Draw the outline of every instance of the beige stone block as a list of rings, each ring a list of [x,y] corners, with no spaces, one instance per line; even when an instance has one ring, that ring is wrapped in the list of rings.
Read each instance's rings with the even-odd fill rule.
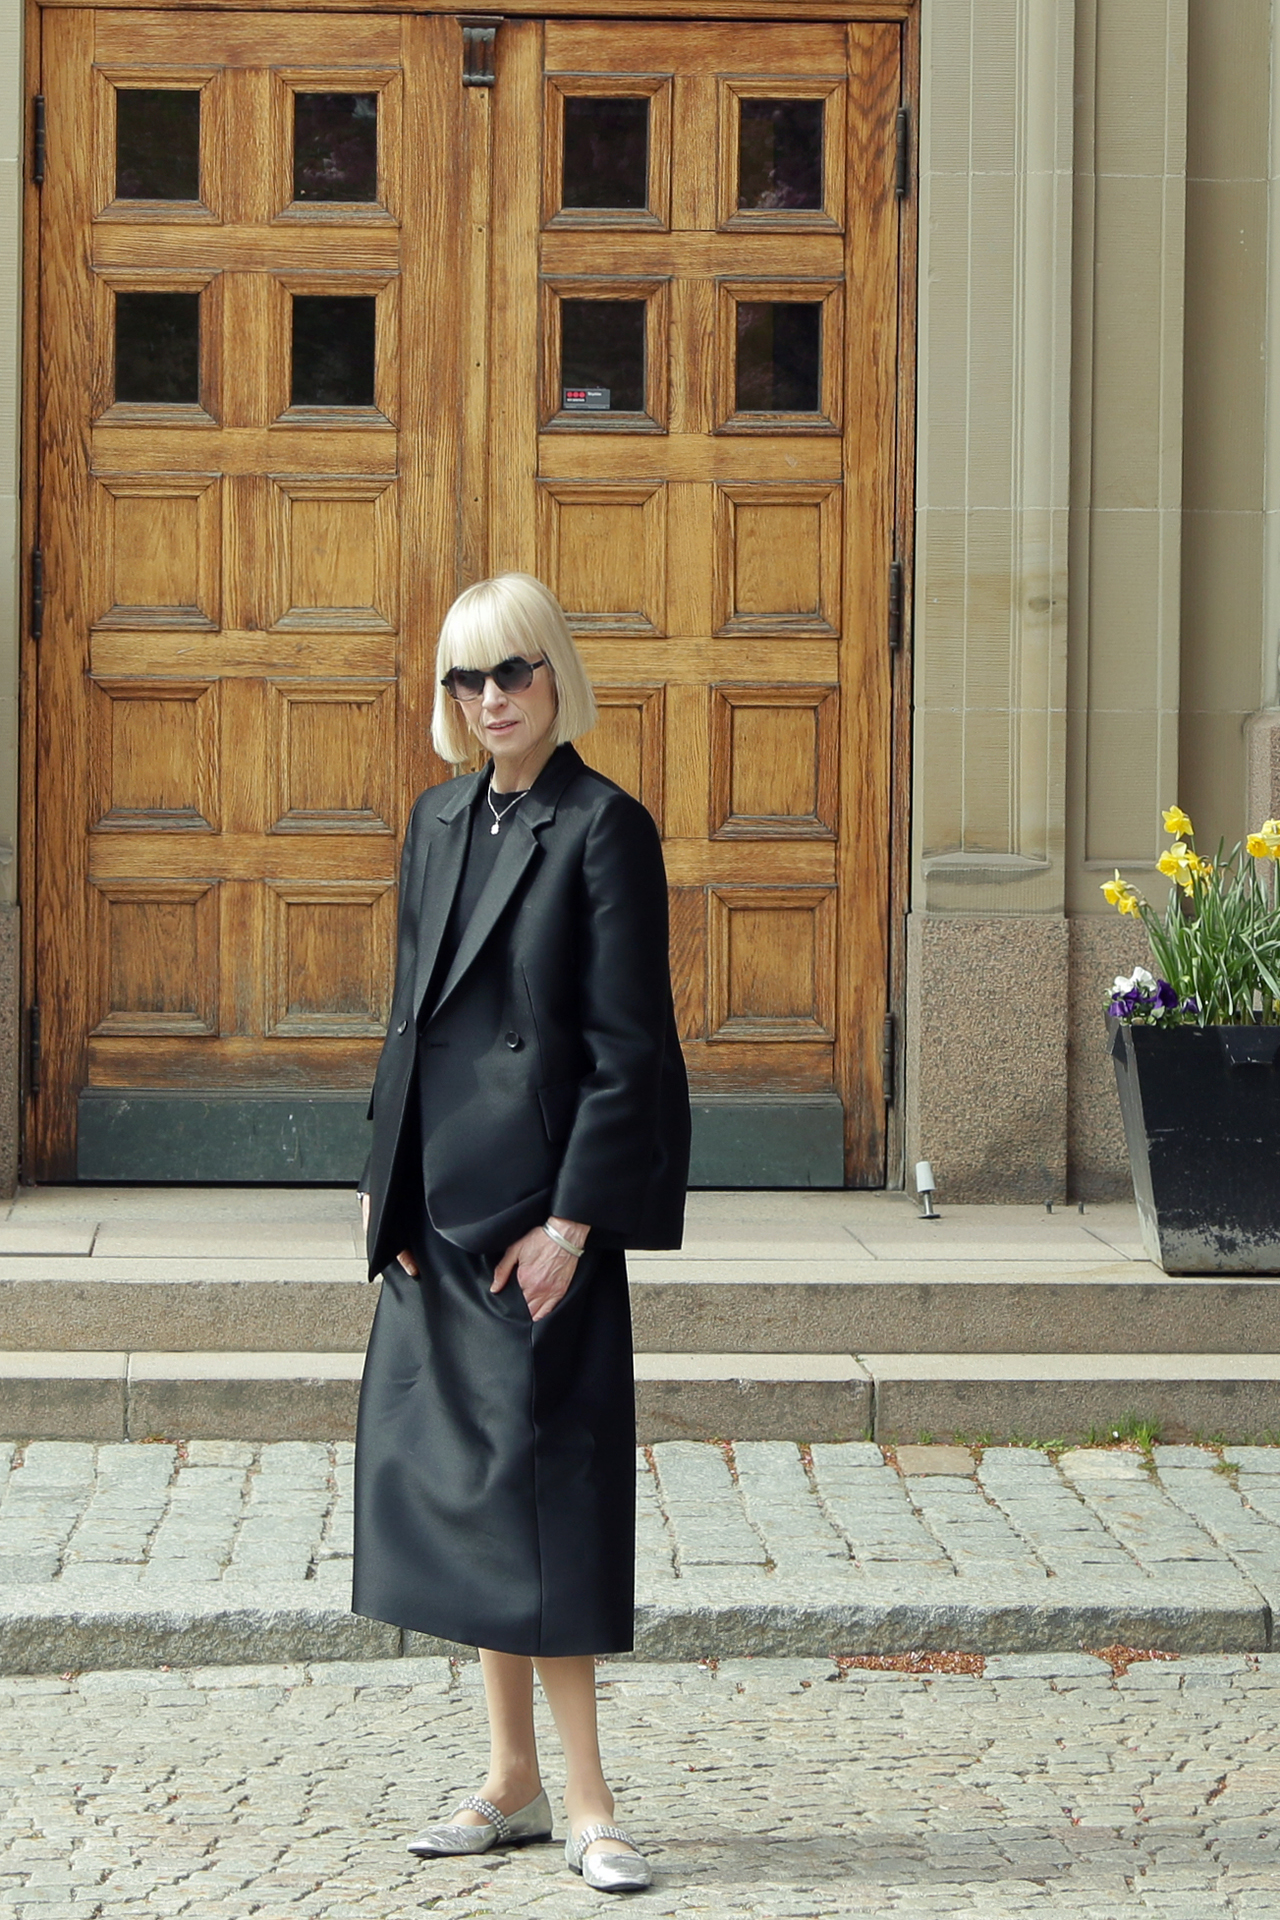
[[[1229,849],[1247,832],[1248,756],[1244,731],[1247,716],[1244,712],[1216,713],[1183,709],[1180,719],[1178,803],[1188,811],[1195,825],[1197,846],[1212,854],[1221,838]]]
[[[1187,179],[1264,179],[1268,170],[1271,0],[1188,0],[1187,117]]]
[[[909,1476],[933,1475],[956,1476],[972,1476],[976,1470],[974,1456],[967,1447],[929,1444],[905,1444],[896,1449],[898,1466],[902,1473]]]
[[[1280,708],[1266,708],[1248,716],[1243,729],[1246,756],[1247,794],[1245,813],[1246,830],[1256,829],[1264,820],[1280,817]]]
[[[922,272],[920,358],[921,413],[917,480],[920,506],[963,510],[968,504],[968,424],[970,404],[969,362],[971,251],[968,178],[964,176],[933,176],[924,186],[922,252],[927,260],[927,279]]]
[[[1263,523],[1261,514],[1238,512],[1184,513],[1182,536],[1182,622],[1180,699],[1183,710],[1250,712],[1261,704],[1263,695]]]
[[[963,769],[964,781],[964,846],[967,851],[1001,853],[1016,851],[1016,825],[1013,815],[1013,777],[1016,745],[1015,717],[1006,709],[971,706],[965,713]]]
[[[1086,782],[1085,857],[1119,866],[1149,864],[1159,855],[1160,806],[1173,804],[1174,795],[1163,793],[1161,774],[1166,728],[1160,713],[1149,711],[1095,711],[1089,715]]]
[[[1099,172],[1155,175],[1181,170],[1185,164],[1186,132],[1186,0],[1098,0],[1096,8],[1095,165]]]
[[[914,626],[914,690],[917,707],[938,707],[957,711],[963,706],[965,641],[968,603],[967,514],[927,509],[918,516],[917,571],[918,582]]]
[[[1087,700],[1091,708],[1150,708],[1160,701],[1162,573],[1169,565],[1161,516],[1150,511],[1096,513],[1091,517],[1088,590],[1089,610]]]
[[[1071,1199],[1098,1202],[1126,1199],[1131,1195],[1131,1180],[1104,1011],[1116,975],[1130,975],[1136,965],[1151,965],[1146,936],[1139,924],[1105,906],[1099,887],[1097,902],[1106,915],[1075,915],[1069,920],[1068,1091],[1068,1191]],[[1099,873],[1091,877],[1099,884],[1105,876]]]
[[[972,282],[969,291],[967,498],[970,508],[1008,512],[1012,507],[1015,464],[1010,455],[1019,426],[1015,408],[1015,370],[1019,363],[1018,344],[1021,326],[1035,324],[1019,307],[1030,295],[1020,275],[1017,239],[1017,184],[1011,175],[973,175],[970,184]]]
[[[916,801],[913,810],[914,837],[919,854],[939,854],[957,850],[962,846],[963,816],[963,717],[959,712],[925,710],[917,715],[914,779]]]
[[[1264,497],[1266,283],[1268,240],[1265,182],[1199,182],[1187,186],[1183,502],[1184,508],[1261,510]]]
[[[1095,198],[1092,432],[1092,503],[1094,507],[1152,507],[1162,504],[1162,441],[1166,428],[1164,383],[1170,374],[1168,359],[1180,345],[1180,328],[1171,328],[1162,241],[1165,213],[1165,186],[1162,180],[1146,178],[1099,178]]]
[[[1018,94],[1023,78],[1019,71],[1019,13],[1023,11],[1017,0],[981,0],[973,7],[969,57],[971,111],[970,162],[975,174],[1013,173],[1021,160],[1018,151]]]
[[[974,0],[951,0],[949,5],[925,8],[922,18],[922,69],[921,132],[924,144],[922,171],[967,174],[971,163],[972,106],[969,86],[956,84],[956,77],[971,70]]]
[[[907,1082],[909,1093],[907,1160],[930,1159],[941,1196],[956,1201],[1042,1201],[1064,1198],[1066,1168],[1066,1086],[1067,928],[1058,916],[996,917],[911,913],[908,924]]]

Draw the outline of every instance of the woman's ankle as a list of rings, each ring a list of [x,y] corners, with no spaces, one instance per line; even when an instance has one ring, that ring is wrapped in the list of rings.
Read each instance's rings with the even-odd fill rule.
[[[536,1767],[531,1770],[527,1768],[506,1770],[500,1773],[491,1770],[480,1791],[480,1797],[488,1800],[508,1816],[533,1802],[541,1790],[541,1781]]]

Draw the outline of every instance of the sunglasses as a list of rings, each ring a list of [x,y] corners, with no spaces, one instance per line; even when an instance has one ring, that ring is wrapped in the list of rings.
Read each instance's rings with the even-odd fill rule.
[[[491,678],[502,693],[522,692],[530,688],[535,670],[546,663],[541,659],[531,662],[519,656],[513,656],[500,662],[491,669],[481,670],[455,667],[442,677],[441,684],[454,699],[462,702],[475,700],[483,694],[485,682]]]

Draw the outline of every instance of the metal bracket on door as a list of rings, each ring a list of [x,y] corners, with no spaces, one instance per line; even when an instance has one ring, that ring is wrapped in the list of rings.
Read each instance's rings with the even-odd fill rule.
[[[462,82],[464,86],[494,86],[496,78],[494,64],[496,33],[503,20],[490,16],[458,16],[463,36],[463,59]]]

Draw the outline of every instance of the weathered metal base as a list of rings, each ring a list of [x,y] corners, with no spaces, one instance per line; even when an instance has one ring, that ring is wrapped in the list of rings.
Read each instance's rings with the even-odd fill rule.
[[[359,1093],[181,1093],[153,1090],[89,1090],[80,1094],[77,1173],[83,1181],[154,1184],[348,1184],[358,1179],[368,1152],[367,1094]],[[694,1099],[690,1186],[712,1188],[841,1188],[844,1183],[843,1107],[835,1095],[773,1098],[706,1095]]]
[[[1170,1275],[1280,1275],[1280,1027],[1152,1028],[1116,1023],[1112,1049],[1145,1251]]]

